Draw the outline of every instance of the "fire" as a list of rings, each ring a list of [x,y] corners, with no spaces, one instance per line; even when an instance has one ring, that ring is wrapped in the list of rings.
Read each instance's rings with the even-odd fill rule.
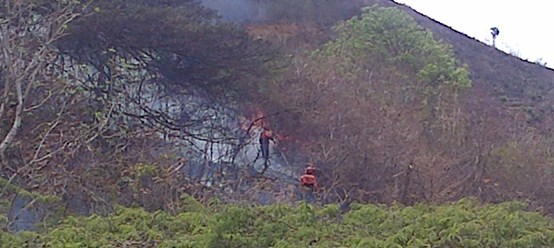
[[[264,128],[269,128],[272,124],[267,120],[268,116],[264,114],[263,110],[255,109],[252,114],[247,117],[242,117],[240,128],[246,132],[250,132],[254,130],[261,130]],[[295,140],[293,136],[281,133],[277,133],[272,129],[274,138],[280,142],[289,142]]]
[[[292,141],[293,139],[293,137],[289,135],[281,134],[276,134],[275,137],[277,140],[282,141]]]
[[[267,126],[264,113],[260,110],[258,109],[253,112],[255,113],[248,117],[244,118],[246,117],[241,118],[241,124],[240,128],[245,131],[249,131],[255,128],[256,129],[260,129]]]
[[[324,31],[317,27],[313,25],[308,24],[290,23],[279,23],[275,24],[268,24],[250,25],[246,27],[247,33],[255,40],[260,40],[274,42],[280,44],[285,44],[289,40],[296,37],[300,37],[308,35],[315,36],[319,36],[324,34]]]

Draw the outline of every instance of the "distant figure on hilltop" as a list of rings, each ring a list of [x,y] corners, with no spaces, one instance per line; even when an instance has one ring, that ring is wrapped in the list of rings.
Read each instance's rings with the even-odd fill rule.
[[[491,29],[491,33],[493,41],[493,47],[496,47],[495,42],[496,38],[499,34],[499,29],[496,27],[492,27]]]
[[[261,153],[262,153],[262,157],[264,161],[264,168],[262,172],[262,174],[266,171],[269,165],[268,163],[269,161],[269,148],[270,140],[274,142],[275,144],[275,140],[273,137],[273,132],[268,128],[266,127],[265,126],[263,130],[260,134],[259,140]]]

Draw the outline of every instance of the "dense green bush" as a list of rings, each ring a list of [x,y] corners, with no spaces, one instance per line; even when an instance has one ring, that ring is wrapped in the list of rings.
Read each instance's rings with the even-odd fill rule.
[[[396,205],[389,207],[382,205],[353,205],[351,210],[342,214],[338,206],[332,205],[321,207],[305,204],[295,206],[287,205],[255,206],[214,206],[201,208],[173,215],[161,211],[150,213],[141,209],[119,208],[110,216],[68,217],[56,226],[43,233],[24,232],[16,234],[0,233],[3,247],[24,247],[28,245],[42,245],[48,247],[153,247],[306,247],[311,243],[316,247],[533,247],[554,247],[554,221],[537,213],[524,211],[525,205],[517,202],[513,202],[496,205],[481,205],[473,200],[466,199],[454,203],[438,206],[420,204],[415,206],[407,207]]]

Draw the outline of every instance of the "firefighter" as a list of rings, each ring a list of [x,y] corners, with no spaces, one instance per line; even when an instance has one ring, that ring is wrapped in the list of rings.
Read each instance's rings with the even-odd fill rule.
[[[264,161],[264,170],[262,171],[262,175],[268,167],[269,155],[269,146],[270,140],[274,142],[275,144],[275,139],[273,138],[273,134],[271,130],[269,128],[265,127],[264,128],[264,129],[260,134],[259,140],[261,153],[262,153],[262,157]]]
[[[303,197],[302,198],[309,203],[313,203],[315,200],[315,191],[319,190],[319,187],[317,183],[317,179],[315,174],[316,170],[311,163],[309,163],[306,168],[304,174],[300,177],[300,181],[301,189]]]
[[[305,168],[305,173],[300,178],[300,182],[302,187],[305,187],[312,190],[318,190],[318,186],[317,181],[315,174],[316,169],[310,164],[309,163],[306,169]]]

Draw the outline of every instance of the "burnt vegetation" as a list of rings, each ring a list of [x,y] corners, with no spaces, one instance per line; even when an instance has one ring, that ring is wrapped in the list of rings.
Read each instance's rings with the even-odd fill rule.
[[[44,208],[42,219],[59,218],[69,213],[90,215],[112,213],[115,204],[176,213],[187,207],[182,196],[188,194],[205,203],[212,201],[259,203],[270,195],[270,202],[295,202],[296,175],[307,160],[317,164],[321,188],[317,202],[349,205],[353,201],[367,203],[437,204],[473,197],[481,202],[496,203],[513,200],[528,200],[530,210],[552,214],[554,203],[552,94],[553,71],[508,55],[453,31],[407,8],[388,1],[277,1],[261,0],[241,1],[246,18],[239,20],[192,0],[122,0],[62,1],[0,0],[0,228],[4,231],[31,229],[15,227],[19,214],[12,214],[16,202],[27,202],[20,209]],[[279,157],[288,164],[292,173],[266,176],[252,172],[253,165],[239,159],[250,144],[248,139],[262,121],[277,133]],[[219,1],[202,1],[208,6],[218,6]]]

